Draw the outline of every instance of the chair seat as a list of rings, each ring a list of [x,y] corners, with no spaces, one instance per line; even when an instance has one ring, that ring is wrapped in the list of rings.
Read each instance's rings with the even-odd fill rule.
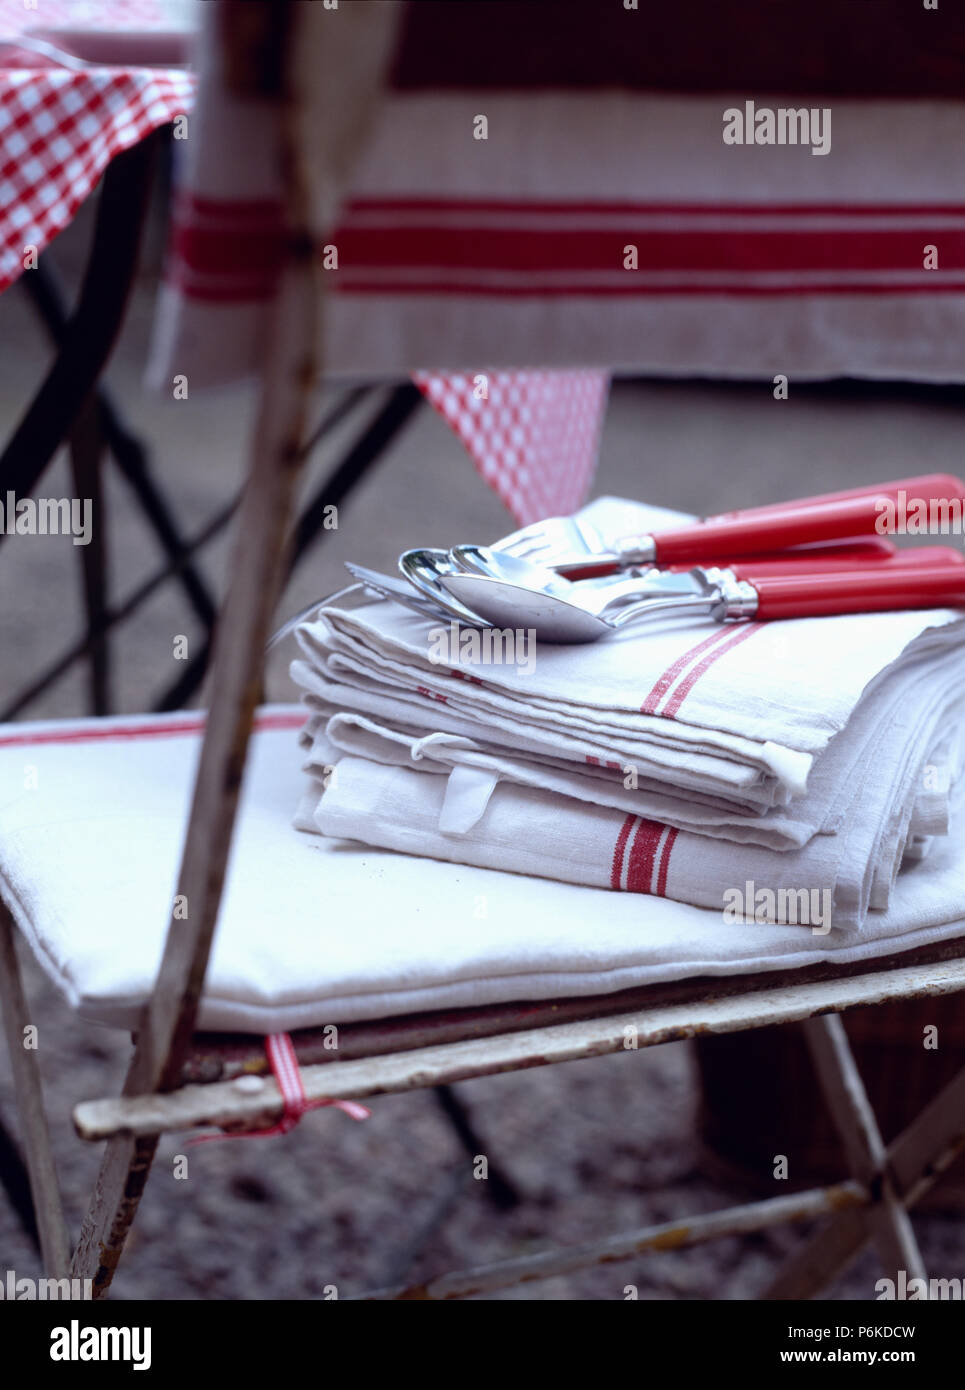
[[[665,982],[872,961],[965,936],[965,850],[951,841],[929,859],[927,902],[916,869],[902,876],[893,907],[860,935],[816,937],[806,928],[723,923],[721,914],[655,898],[585,888],[379,851],[294,830],[292,818],[305,785],[296,733],[304,718],[299,706],[266,706],[258,712],[235,842],[198,1024],[202,1030],[264,1034],[447,1009],[601,995]],[[75,1009],[87,1018],[131,1028],[153,985],[171,907],[187,806],[203,725],[201,716],[182,714],[16,725],[0,727],[0,890],[36,956]]]

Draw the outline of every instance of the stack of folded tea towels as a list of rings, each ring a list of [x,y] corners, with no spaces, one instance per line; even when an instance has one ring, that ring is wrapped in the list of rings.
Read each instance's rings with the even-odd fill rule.
[[[513,633],[487,646],[458,628],[362,595],[321,609],[297,630],[302,656],[291,667],[311,713],[302,736],[312,785],[295,817],[298,828],[410,854],[670,899],[723,912],[724,920],[799,924],[818,934],[859,931],[870,913],[886,911],[898,875],[950,831],[965,748],[965,614],[946,609],[733,624],[687,619],[628,626],[591,645],[558,646]],[[692,518],[633,502],[603,497],[582,513],[607,540],[682,524]]]

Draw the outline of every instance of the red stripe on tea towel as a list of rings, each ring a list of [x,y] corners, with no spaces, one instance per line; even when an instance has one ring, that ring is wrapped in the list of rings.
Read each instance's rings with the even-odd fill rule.
[[[670,855],[678,833],[677,829],[629,813],[623,823],[615,844],[611,866],[610,885],[613,890],[665,896]]]
[[[670,859],[673,846],[679,833],[678,827],[668,827],[660,858],[655,890],[655,894],[662,897],[666,896],[666,890]]]
[[[416,224],[388,221],[382,226],[358,226],[347,220],[335,233],[341,268],[362,279],[374,272],[398,272],[402,279],[421,271],[438,278],[466,276],[477,284],[487,272],[532,276],[532,283],[547,281],[552,273],[575,277],[606,274],[615,268],[629,290],[635,278],[621,269],[628,243],[639,247],[639,261],[648,277],[699,274],[743,275],[772,274],[793,281],[861,272],[863,279],[890,273],[903,274],[920,265],[921,247],[930,235],[940,237],[943,270],[960,272],[965,264],[965,239],[961,226],[933,231],[926,222],[899,229],[833,227],[815,231],[789,227],[773,230],[678,225],[657,230],[643,222],[595,228],[581,225],[528,226],[523,218],[514,225],[433,224],[427,217]],[[277,245],[266,231],[262,248],[254,235],[250,248],[239,241],[229,252],[228,268],[277,256]],[[201,268],[218,267],[216,235],[196,231],[189,248]]]
[[[657,714],[659,704],[670,688],[687,667],[704,652],[729,636],[729,629],[722,627],[716,631],[676,659],[662,674],[652,688],[641,707],[641,714]]]
[[[637,817],[631,812],[626,818],[621,828],[617,838],[611,863],[610,885],[612,889],[620,890],[623,872],[623,863],[628,839]]]
[[[625,891],[629,892],[649,894],[653,891],[654,867],[658,849],[665,827],[658,823],[644,818],[640,818],[637,830],[630,848],[626,874]]]
[[[741,626],[736,631],[731,631],[727,640],[708,653],[697,665],[692,668],[676,688],[661,713],[665,718],[675,718],[686,698],[703,675],[720,657],[739,645],[763,626],[759,623],[749,623]]]

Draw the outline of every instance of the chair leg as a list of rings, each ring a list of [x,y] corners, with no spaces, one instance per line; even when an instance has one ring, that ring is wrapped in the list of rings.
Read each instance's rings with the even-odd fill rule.
[[[770,1284],[761,1296],[762,1301],[804,1300],[815,1297],[852,1263],[868,1239],[868,1229],[864,1211],[848,1211],[841,1214],[804,1242],[783,1264]]]
[[[911,1207],[920,1200],[965,1149],[965,1071],[964,1067],[924,1108],[888,1148],[884,1165],[891,1176],[896,1194],[905,1208]],[[799,1299],[813,1297],[856,1257],[871,1235],[865,1212],[845,1212],[813,1236],[787,1261],[762,1297],[766,1299]]]
[[[36,1249],[40,1254],[40,1240],[36,1214],[31,1191],[29,1172],[13,1136],[0,1115],[0,1184],[4,1189],[10,1204],[24,1231]]]
[[[599,1264],[613,1264],[648,1252],[677,1251],[725,1237],[750,1235],[787,1222],[808,1220],[849,1203],[860,1204],[866,1197],[859,1185],[852,1181],[835,1186],[790,1194],[736,1207],[727,1208],[587,1242],[579,1245],[551,1249],[444,1274],[425,1283],[401,1288],[380,1288],[360,1296],[368,1300],[417,1300],[426,1301],[460,1299],[570,1273]]]
[[[222,892],[267,637],[284,570],[290,516],[299,475],[306,406],[316,374],[313,354],[317,327],[310,249],[285,274],[275,308],[247,484],[242,505],[228,592],[217,627],[210,705],[196,776],[176,894],[188,907],[188,918],[172,917],[155,985],[138,1032],[136,1050],[123,1088],[126,1096],[170,1090],[178,1085],[183,1059],[193,1033]],[[137,1140],[121,1136],[109,1141],[78,1243],[72,1274],[92,1280],[95,1297],[108,1291],[156,1149],[156,1138]]]
[[[887,1166],[887,1153],[870,1103],[852,1054],[842,1020],[838,1015],[824,1015],[808,1020],[802,1025],[831,1115],[839,1131],[853,1176],[872,1190],[877,1198],[868,1218],[873,1238],[888,1275],[894,1277],[901,1268],[911,1277],[925,1277],[924,1265],[907,1211],[895,1192],[893,1180]]]
[[[120,1136],[108,1142],[88,1206],[70,1270],[71,1277],[92,1281],[93,1297],[98,1298],[105,1295],[113,1279],[144,1190],[158,1144],[157,1137],[136,1139]]]
[[[70,1245],[56,1173],[48,1125],[43,1103],[42,1083],[36,1048],[26,1046],[30,1021],[15,945],[15,925],[7,908],[0,902],[0,999],[19,1112],[21,1116],[32,1198],[37,1221],[44,1266],[49,1277],[61,1278],[67,1275],[70,1262]]]

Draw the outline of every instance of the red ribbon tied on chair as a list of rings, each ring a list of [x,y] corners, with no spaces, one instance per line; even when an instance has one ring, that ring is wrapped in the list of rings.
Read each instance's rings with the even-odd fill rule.
[[[265,1042],[266,1052],[274,1076],[281,1092],[284,1107],[281,1119],[270,1127],[233,1133],[227,1133],[199,1136],[189,1141],[193,1144],[223,1139],[268,1137],[289,1132],[298,1124],[305,1113],[312,1110],[330,1106],[336,1107],[358,1122],[367,1119],[372,1112],[357,1102],[326,1098],[310,1100],[306,1097],[295,1050],[290,1036],[286,1033],[267,1035]]]

